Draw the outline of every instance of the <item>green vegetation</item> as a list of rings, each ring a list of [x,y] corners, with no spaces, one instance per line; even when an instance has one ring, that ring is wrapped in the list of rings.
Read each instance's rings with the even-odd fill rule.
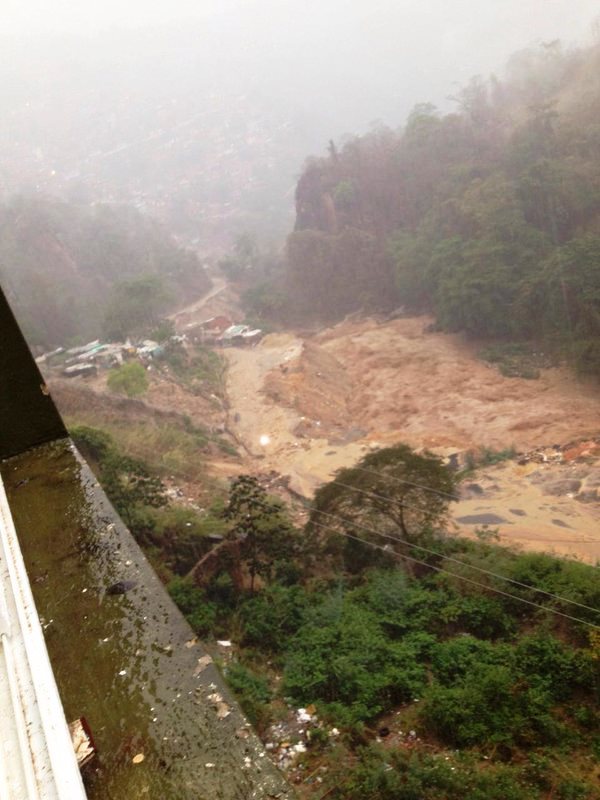
[[[269,279],[281,271],[281,257],[273,246],[260,243],[254,234],[247,231],[236,236],[230,253],[219,261],[219,266],[228,278],[243,285]]]
[[[159,343],[165,343],[176,334],[175,326],[172,320],[168,319],[160,319],[153,330],[150,333],[150,339]]]
[[[540,369],[556,366],[556,358],[549,354],[542,352],[536,352],[532,346],[525,343],[515,342],[495,344],[482,349],[479,353],[479,357],[488,363],[497,365],[500,372],[507,377],[518,377],[528,379],[536,379],[540,377]]]
[[[211,547],[215,539],[224,535],[226,529],[218,494],[214,495],[213,506],[203,515],[193,509],[171,504],[160,476],[158,465],[124,454],[107,432],[85,425],[70,426],[70,433],[76,445],[96,473],[107,495],[137,540],[145,549],[160,575],[167,581],[178,575],[184,576]],[[196,602],[193,590],[187,601],[185,585],[178,596],[183,609],[190,607]],[[194,606],[194,626],[202,630],[201,615]],[[211,627],[215,619],[211,618],[207,630]]]
[[[247,324],[251,320],[264,329],[266,321],[284,321],[287,310],[287,297],[283,284],[284,260],[282,254],[272,245],[262,245],[252,233],[246,232],[237,236],[230,253],[219,261],[219,266],[227,277],[242,289],[242,303],[248,314]]]
[[[271,719],[268,703],[272,698],[272,694],[266,679],[254,672],[248,667],[238,662],[233,662],[224,672],[227,681],[240,703],[241,707],[250,721],[260,733],[266,728]]]
[[[361,525],[378,524],[380,533],[395,533],[397,538],[413,541],[435,526],[443,527],[449,503],[455,498],[455,483],[452,473],[444,467],[441,459],[429,453],[418,455],[405,445],[399,445],[366,455],[355,467],[340,470],[333,481],[316,491],[309,526],[330,526],[348,531],[355,525],[354,532],[361,536]]]
[[[159,478],[151,472],[146,464],[140,460],[125,456],[120,453],[109,435],[102,431],[84,426],[71,428],[71,437],[86,458],[100,469],[102,485],[115,508],[130,524],[138,510],[145,507],[157,508],[166,505],[166,500],[164,494],[165,488]]]
[[[276,320],[283,321],[287,310],[287,297],[280,278],[269,281],[264,281],[247,289],[242,296],[242,303],[247,312],[251,317],[251,321],[246,320],[246,324],[253,322],[260,324],[263,330],[269,329],[265,322]]]
[[[243,475],[235,479],[230,488],[229,501],[224,511],[224,517],[229,523],[229,538],[240,545],[240,557],[245,562],[250,578],[250,590],[254,591],[255,579],[258,575],[264,580],[271,580],[278,571],[278,567],[283,566],[293,553],[295,541],[295,532],[283,510],[281,503],[269,497],[253,476]]]
[[[200,345],[184,350],[180,345],[170,342],[165,351],[165,361],[180,381],[192,392],[214,400],[213,395],[219,398],[224,397],[226,364],[222,356],[214,350]]]
[[[228,502],[212,515],[224,538],[206,548],[193,568],[170,581],[169,591],[199,635],[232,638],[236,644],[236,659],[225,668],[227,677],[248,714],[261,732],[282,715],[285,702],[295,708],[314,704],[325,726],[311,737],[305,760],[307,772],[327,766],[322,792],[338,798],[486,799],[543,800],[551,790],[556,797],[598,798],[591,769],[600,747],[600,634],[586,625],[552,613],[556,610],[598,625],[598,615],[584,607],[600,607],[600,589],[594,568],[537,554],[520,555],[485,540],[475,542],[443,535],[444,513],[451,498],[433,494],[431,512],[425,513],[427,495],[417,486],[392,482],[393,475],[419,484],[414,468],[427,469],[441,491],[454,492],[453,476],[431,456],[417,456],[403,445],[366,456],[358,467],[382,472],[378,477],[356,469],[340,471],[337,481],[317,492],[314,507],[330,508],[339,520],[319,526],[314,510],[301,537],[286,517],[285,509],[247,475],[232,483]],[[400,527],[397,515],[411,500],[417,508],[407,528],[410,546],[380,536]],[[351,491],[338,484],[347,484],[391,499],[386,506],[367,494],[353,504]],[[379,746],[373,736],[382,724],[391,732]],[[342,732],[334,741],[326,732],[333,724]],[[92,440],[94,448],[103,449],[103,441]],[[406,554],[419,560],[418,564],[405,561]]]
[[[206,492],[215,492],[214,482],[207,477],[205,461],[208,453],[223,453],[234,457],[238,454],[229,441],[199,423],[193,423],[188,416],[174,414],[164,418],[155,416],[150,409],[140,414],[123,410],[116,415],[111,407],[87,407],[83,404],[65,418],[69,429],[83,427],[95,429],[99,436],[106,435],[114,442],[118,442],[119,451],[128,456],[146,463],[150,469],[163,477],[172,476],[179,480],[200,482]]]
[[[561,779],[555,775],[556,762],[552,758],[535,755],[518,768],[482,761],[477,756],[453,751],[429,753],[412,749],[391,751],[377,746],[361,748],[355,767],[347,768],[343,753],[338,754],[338,763],[332,759],[333,773],[329,797],[339,800],[441,800],[536,800],[549,797],[556,790],[555,796],[564,800],[568,798],[590,799],[597,797],[593,781],[572,779]]]
[[[501,463],[505,461],[514,459],[517,455],[516,449],[512,446],[499,450],[484,446],[478,449],[467,451],[465,458],[465,469],[459,473],[459,477],[463,478],[470,473],[474,471],[479,467],[489,466]]]
[[[150,464],[152,468],[163,474],[170,474],[183,479],[196,480],[206,472],[203,462],[204,456],[209,450],[214,437],[205,429],[195,425],[192,430],[187,427],[184,418],[181,425],[167,422],[156,424],[149,422],[140,422],[132,424],[123,423],[113,426],[106,425],[113,433],[120,446],[125,452],[130,453]]]
[[[182,607],[193,625],[198,613],[203,634],[212,626],[213,635],[235,634],[241,660],[234,670],[235,686],[244,705],[262,729],[278,710],[268,702],[280,691],[295,707],[316,703],[320,717],[343,731],[342,742],[334,749],[323,736],[316,737],[308,756],[331,771],[327,785],[335,797],[394,797],[463,798],[512,797],[516,800],[541,800],[551,785],[564,794],[576,789],[586,799],[598,798],[587,773],[600,742],[598,706],[598,649],[584,628],[492,592],[507,585],[494,579],[483,579],[488,589],[479,591],[453,578],[424,569],[418,577],[399,567],[348,572],[324,582],[311,571],[291,586],[275,580],[258,590],[232,592],[217,580],[196,595],[195,604]],[[536,555],[520,556],[490,545],[444,540],[437,544],[442,559],[426,559],[459,574],[472,575],[468,567],[457,568],[443,557],[458,557],[467,564],[492,567],[509,576],[593,605],[599,597],[593,568]],[[389,750],[368,746],[372,733],[391,714],[402,745]],[[537,591],[510,587],[511,594],[560,609],[562,604],[544,599]],[[283,683],[265,683],[274,668],[283,674]],[[411,727],[417,731],[418,740],[406,737]],[[179,601],[180,584],[172,595]]]
[[[349,226],[338,233],[318,230],[298,230],[289,236],[287,246],[288,274],[288,291],[296,308],[309,316],[320,318],[338,317],[361,308],[368,309],[384,307],[395,294],[390,259],[376,236],[370,232]]]
[[[107,384],[109,389],[114,392],[124,394],[130,397],[136,397],[142,395],[147,391],[149,384],[148,376],[144,367],[135,361],[134,363],[125,364],[110,371],[107,380]]]
[[[241,475],[232,482],[227,503],[219,515],[225,528],[220,540],[208,554],[200,558],[187,575],[188,579],[207,591],[205,599],[213,599],[210,588],[216,577],[220,595],[222,589],[226,588],[226,595],[222,599],[226,615],[230,601],[247,586],[251,597],[258,583],[262,585],[275,579],[286,579],[290,574],[290,561],[300,550],[297,533],[287,518],[280,501],[269,497],[253,476]],[[225,585],[219,579],[226,580]],[[295,578],[298,573],[292,572]]]
[[[219,266],[223,272],[230,280],[235,281],[242,280],[246,273],[254,273],[258,268],[260,261],[260,250],[256,237],[247,231],[238,235],[235,239],[231,253],[219,261]]]
[[[584,621],[597,625],[600,602],[600,587],[594,567],[537,554],[518,554],[487,541],[458,540],[444,534],[445,513],[454,490],[454,476],[432,456],[418,456],[403,445],[372,453],[317,493],[312,514],[302,535],[292,524],[281,501],[269,496],[253,477],[241,476],[232,482],[228,496],[202,514],[165,503],[163,487],[147,465],[119,456],[109,435],[86,427],[73,430],[75,441],[94,466],[113,500],[168,584],[169,592],[199,636],[233,639],[237,650],[224,672],[247,714],[261,732],[284,715],[286,706],[315,706],[324,726],[311,735],[305,761],[308,775],[321,766],[328,768],[321,791],[338,798],[390,798],[544,800],[548,796],[597,800],[592,764],[600,752],[600,633]],[[315,525],[317,506],[338,516],[336,527]],[[410,506],[411,515],[403,518],[408,538],[400,542],[388,537]],[[390,734],[378,745],[373,738],[383,724]],[[424,492],[425,480],[434,481],[440,494]],[[327,734],[333,724],[341,731],[338,738]],[[353,503],[359,489],[370,493]],[[551,612],[577,616],[583,623]]]
[[[180,577],[174,577],[168,585],[169,593],[192,627],[198,635],[206,635],[210,632],[215,630],[215,624],[217,617],[217,610],[214,603],[207,601],[205,594],[201,589]]]
[[[161,314],[170,306],[180,303],[192,293],[200,294],[208,288],[209,281],[195,254],[179,247],[159,224],[129,207],[86,203],[81,205],[38,196],[18,196],[0,204],[0,277],[30,344],[47,348],[85,342],[98,336],[123,339],[157,323]]]
[[[163,279],[158,276],[145,276],[132,280],[119,282],[114,285],[107,305],[101,331],[107,339],[113,341],[122,341],[131,334],[144,332],[158,323],[160,312],[170,303],[171,295],[167,290]]]
[[[563,52],[558,42],[515,56],[505,81],[474,79],[457,94],[455,111],[442,116],[430,103],[416,106],[400,133],[383,128],[346,143],[340,150],[331,146],[327,157],[309,160],[297,186],[297,226],[288,239],[287,268],[288,313],[300,318],[333,319],[356,310],[390,310],[400,305],[414,311],[433,311],[439,328],[498,341],[504,353],[488,351],[506,375],[533,379],[549,362],[565,357],[581,372],[600,375],[600,236],[600,155],[597,132],[600,121],[600,44],[586,50]],[[520,349],[534,337],[538,345]]]

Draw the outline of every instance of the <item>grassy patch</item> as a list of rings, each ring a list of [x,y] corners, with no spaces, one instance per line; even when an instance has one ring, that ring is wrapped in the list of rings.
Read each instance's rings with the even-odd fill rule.
[[[518,453],[514,446],[501,449],[497,449],[484,446],[476,450],[467,451],[465,458],[465,467],[464,471],[459,477],[465,477],[478,468],[483,467],[490,466],[514,459]]]
[[[509,377],[517,377],[530,380],[539,378],[541,369],[548,368],[556,365],[556,359],[551,354],[539,351],[532,345],[525,343],[509,342],[494,344],[482,349],[479,353],[479,357],[488,363],[496,365],[502,375]]]
[[[192,392],[208,397],[212,394],[219,398],[223,398],[225,391],[225,383],[226,363],[220,354],[206,347],[200,346],[193,346],[186,350],[181,347],[170,348],[166,354],[166,362],[183,385]]]
[[[100,420],[102,430],[109,434],[118,444],[120,452],[128,456],[143,460],[151,469],[164,476],[168,474],[180,478],[195,481],[205,476],[204,456],[211,439],[210,432],[198,430],[192,434],[174,424],[156,425],[150,422]],[[92,420],[82,413],[66,419],[68,429],[81,425],[98,424],[97,413]]]
[[[75,415],[70,415],[65,419],[69,429],[80,425],[98,427],[111,436],[118,445],[120,451],[125,455],[142,460],[154,471],[163,476],[171,475],[179,479],[191,481],[206,481],[206,457],[214,446],[227,455],[235,457],[239,454],[229,442],[200,425],[195,424],[187,417],[182,418],[181,426],[175,422],[155,424],[149,417],[148,421],[132,420],[116,420],[109,417],[100,419],[97,412],[87,415],[83,409]]]

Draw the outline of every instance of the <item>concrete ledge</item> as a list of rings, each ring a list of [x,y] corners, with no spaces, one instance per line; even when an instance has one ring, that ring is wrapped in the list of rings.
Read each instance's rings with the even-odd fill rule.
[[[3,800],[84,800],[85,793],[34,602],[3,484],[0,480],[0,795]]]

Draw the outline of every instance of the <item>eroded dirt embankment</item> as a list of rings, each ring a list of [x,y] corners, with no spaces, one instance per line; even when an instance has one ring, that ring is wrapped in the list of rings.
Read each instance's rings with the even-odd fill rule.
[[[227,401],[194,393],[167,372],[155,371],[144,400],[127,400],[106,392],[106,373],[86,384],[52,380],[51,389],[63,414],[92,425],[96,417],[117,424],[173,425],[184,430],[188,420],[215,432],[232,431],[240,458],[225,457],[217,447],[201,454],[206,471],[217,480],[243,471],[281,474],[295,492],[310,497],[318,485],[333,478],[337,469],[356,463],[369,449],[402,441],[444,455],[483,447],[522,451],[596,438],[600,435],[600,394],[597,387],[579,382],[565,369],[544,370],[539,380],[508,379],[476,358],[476,347],[467,344],[458,336],[424,332],[429,320],[423,317],[380,323],[370,319],[347,321],[313,335],[271,334],[255,347],[222,351],[228,362]],[[563,463],[518,464],[515,460],[479,471],[453,510],[456,529],[469,535],[486,521],[499,531],[502,540],[531,549],[543,549],[592,561],[600,560],[600,478],[600,452],[567,453]],[[204,490],[192,482],[183,488],[186,498]],[[209,302],[223,302],[222,292]],[[205,305],[194,313],[209,314]]]
[[[320,334],[312,341],[337,360],[352,383],[352,390],[347,395],[348,425],[361,427],[384,442],[395,441],[401,432],[404,441],[414,446],[465,448],[484,445],[501,449],[513,445],[519,449],[528,449],[542,443],[563,442],[598,432],[600,397],[597,388],[577,383],[565,369],[546,369],[538,381],[508,378],[476,358],[476,347],[468,345],[459,336],[424,332],[428,319],[410,318],[377,325],[370,320],[337,326]]]
[[[332,478],[337,468],[355,463],[368,449],[401,441],[417,448],[427,448],[444,455],[485,446],[499,450],[512,447],[519,451],[595,437],[600,433],[600,394],[595,386],[579,382],[565,368],[544,370],[539,380],[509,379],[476,358],[476,349],[457,336],[425,332],[429,319],[420,317],[379,324],[371,319],[342,323],[308,338],[287,334],[272,334],[251,350],[231,349],[225,352],[229,362],[228,393],[231,408],[230,423],[253,456],[262,459],[261,467],[289,475],[292,488],[308,496],[322,482]],[[529,474],[532,470],[511,462],[501,467],[485,469],[480,492],[457,503],[454,514],[459,530],[472,533],[477,523],[458,521],[465,518],[495,518],[502,538],[532,549],[548,549],[594,561],[600,557],[600,511],[595,486],[585,501],[568,491],[552,495],[544,490],[544,479],[536,483]],[[548,480],[560,480],[574,464],[538,465],[538,473],[547,469],[559,471]]]

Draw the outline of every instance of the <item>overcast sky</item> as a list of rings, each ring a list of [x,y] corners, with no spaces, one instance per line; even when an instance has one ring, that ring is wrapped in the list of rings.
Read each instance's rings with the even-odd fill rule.
[[[204,19],[216,14],[228,17],[233,24],[237,16],[252,25],[259,21],[273,31],[288,36],[292,27],[304,30],[344,17],[367,27],[366,34],[378,27],[398,36],[398,47],[419,45],[432,51],[432,46],[453,49],[459,54],[461,47],[476,47],[480,54],[510,52],[537,38],[580,39],[589,32],[591,21],[600,14],[600,6],[597,0],[0,0],[1,19],[0,26],[5,33],[90,32],[100,31],[112,26],[131,27],[162,25],[194,19]]]
[[[221,97],[222,103],[207,123],[214,138],[223,138],[222,150],[232,146],[230,134],[254,139],[257,125],[267,161],[290,184],[307,154],[323,152],[328,140],[365,132],[375,122],[399,128],[417,102],[432,102],[445,112],[454,107],[450,97],[473,76],[501,75],[510,55],[529,46],[560,39],[564,45],[585,45],[599,29],[600,0],[0,0],[0,147],[3,140],[29,154],[32,164],[42,151],[45,157],[70,164],[82,147],[109,151],[189,122],[189,116],[207,117],[208,97]],[[9,152],[7,170],[24,161]]]
[[[593,21],[600,16],[599,0],[0,0],[0,30],[22,46],[25,56],[36,52],[27,35],[82,34],[106,43],[107,34],[119,39],[118,29],[182,27],[197,34],[197,50],[202,52],[206,63],[217,62],[222,73],[235,61],[245,64],[241,71],[258,64],[258,74],[265,73],[266,90],[279,73],[286,82],[293,71],[323,77],[323,83],[334,86],[342,81],[356,84],[357,104],[365,100],[365,114],[394,112],[394,92],[397,85],[397,112],[402,116],[416,100],[442,102],[456,84],[465,82],[473,75],[500,74],[509,55],[529,45],[558,38],[565,44],[582,44],[591,38]],[[380,76],[382,103],[366,102],[376,89]],[[385,119],[395,125],[401,120]]]

